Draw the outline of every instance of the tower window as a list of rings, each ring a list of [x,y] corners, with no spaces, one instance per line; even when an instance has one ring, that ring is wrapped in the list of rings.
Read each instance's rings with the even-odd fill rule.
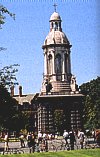
[[[55,60],[55,65],[56,71],[55,69],[56,73],[57,74],[61,73],[61,55],[59,54],[57,54]]]
[[[54,27],[55,30],[58,30],[58,24],[59,23],[55,22]]]
[[[69,67],[68,58],[68,54],[65,54],[65,72],[68,73],[69,71],[68,72]]]
[[[53,55],[49,54],[48,59],[48,74],[52,74],[52,56]]]
[[[53,22],[51,24],[53,29]]]

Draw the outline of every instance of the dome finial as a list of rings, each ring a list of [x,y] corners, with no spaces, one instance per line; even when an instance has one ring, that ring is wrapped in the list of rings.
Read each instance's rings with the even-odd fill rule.
[[[56,10],[57,4],[55,2],[53,6],[54,6],[54,10],[56,13]]]

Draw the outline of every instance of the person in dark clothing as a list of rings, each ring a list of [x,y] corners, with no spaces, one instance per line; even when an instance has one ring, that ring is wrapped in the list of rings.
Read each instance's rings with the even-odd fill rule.
[[[32,133],[28,134],[27,138],[28,142],[28,146],[30,149],[30,153],[33,152],[34,154],[35,148],[35,135],[33,133],[31,134]]]
[[[35,136],[32,132],[32,137],[31,141],[32,151],[34,154],[35,148]]]
[[[69,132],[69,136],[70,142],[71,150],[74,150],[74,146],[75,138],[74,131],[73,130]]]
[[[28,133],[27,137],[28,147],[30,148],[31,147],[31,143],[32,137],[31,133]]]
[[[100,130],[97,130],[96,135],[96,141],[98,146],[100,147]]]

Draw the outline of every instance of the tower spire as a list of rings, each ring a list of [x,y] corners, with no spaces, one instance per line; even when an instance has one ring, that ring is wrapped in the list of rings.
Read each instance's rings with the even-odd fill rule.
[[[54,6],[54,10],[56,13],[56,10],[57,4],[55,2],[53,6]]]

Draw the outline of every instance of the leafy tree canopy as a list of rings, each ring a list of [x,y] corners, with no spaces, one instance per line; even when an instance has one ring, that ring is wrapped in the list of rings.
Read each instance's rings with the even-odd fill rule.
[[[16,108],[18,104],[16,100],[11,97],[9,91],[8,93],[8,89],[12,86],[14,86],[18,84],[16,77],[16,75],[15,75],[18,70],[16,67],[20,65],[17,64],[12,65],[8,66],[7,66],[1,69],[0,70],[0,130],[5,129],[12,130],[16,129],[17,130],[19,129],[15,127],[17,126],[18,128],[19,120],[19,116],[18,116],[19,114],[17,110],[16,109]]]
[[[0,85],[2,85],[8,89],[12,86],[17,85],[18,85],[17,78],[16,80],[16,75],[15,75],[17,71],[18,73],[18,69],[16,67],[20,66],[17,64],[13,64],[15,65],[5,66],[4,68],[0,69]]]
[[[12,127],[14,130],[13,125],[14,123],[13,118],[15,117],[16,113],[16,111],[14,107],[16,107],[17,103],[16,100],[11,97],[9,92],[7,90],[3,85],[0,85],[0,130],[1,128],[5,129],[4,128],[12,130]]]
[[[11,97],[9,91],[8,93],[8,89],[12,86],[14,86],[18,84],[17,80],[15,75],[18,70],[16,67],[18,66],[18,64],[14,64],[14,65],[7,66],[1,69],[0,70],[0,130],[5,129],[12,130],[16,129],[17,130],[19,129],[15,127],[18,126],[19,122],[19,116],[18,116],[19,114],[17,110],[16,109],[16,108],[18,104],[16,100]]]
[[[57,131],[61,133],[64,129],[63,126],[64,128],[63,123],[64,119],[64,115],[63,110],[58,109],[60,110],[55,110],[54,113],[54,119],[56,130]]]
[[[6,14],[10,15],[14,20],[15,18],[15,14],[11,13],[7,8],[0,4],[0,29],[2,29],[2,26],[5,22],[6,17],[5,14]],[[0,51],[5,50],[7,48],[0,47]]]
[[[15,65],[5,66],[4,68],[0,69],[0,130],[4,129],[13,130],[18,130],[18,128],[15,128],[18,126],[19,122],[19,115],[17,110],[15,109],[17,106],[18,105],[16,100],[11,97],[9,91],[8,93],[8,89],[12,86],[14,86],[18,84],[16,77],[16,75],[15,75],[18,70],[16,67],[20,66],[17,64],[13,64]],[[8,9],[4,7],[4,6],[0,4],[0,29],[2,24],[3,25],[5,22],[5,14],[7,14],[14,18],[15,18],[15,14],[12,14],[12,13],[8,11]],[[5,48],[1,47],[0,46],[0,51],[5,50],[6,50]]]
[[[11,18],[12,16],[14,20],[15,18],[15,14],[14,14],[10,12],[9,11],[7,8],[0,4],[0,27],[1,29],[1,25],[5,23],[5,18],[6,18],[4,14],[6,13],[7,14],[11,16]]]
[[[84,103],[84,124],[85,128],[89,128],[87,129],[92,128],[90,129],[95,128],[99,128],[100,126],[100,77],[97,77],[97,79],[94,79],[89,82],[82,84],[80,87],[82,94],[86,95],[85,96]]]

